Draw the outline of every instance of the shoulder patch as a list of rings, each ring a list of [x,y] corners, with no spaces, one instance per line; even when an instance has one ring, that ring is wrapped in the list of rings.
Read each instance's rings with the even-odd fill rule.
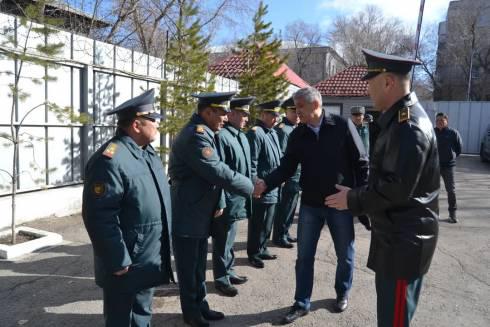
[[[106,187],[104,183],[100,182],[95,182],[92,186],[92,192],[95,196],[96,197],[102,197],[106,192]]]
[[[399,123],[404,122],[410,119],[410,109],[407,107],[403,107],[405,108],[400,109],[398,113],[398,121]]]
[[[203,134],[205,130],[204,125],[198,124],[200,125],[196,125],[196,127],[195,131],[198,133]]]
[[[102,154],[107,157],[110,158],[112,158],[116,152],[118,145],[116,143],[112,143],[111,141]]]
[[[212,156],[213,152],[213,149],[210,147],[205,147],[202,149],[202,153],[203,157],[207,159]]]

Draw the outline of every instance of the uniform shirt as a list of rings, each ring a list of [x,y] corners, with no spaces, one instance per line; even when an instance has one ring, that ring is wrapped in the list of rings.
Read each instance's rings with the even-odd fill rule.
[[[221,158],[232,170],[236,171],[249,178],[251,178],[251,171],[250,148],[248,140],[242,131],[227,123],[223,129],[219,131],[217,139],[220,147]],[[251,213],[251,196],[246,197],[225,191],[226,205],[223,215],[230,221],[233,221],[250,217]]]
[[[170,263],[170,252],[171,208],[169,187],[162,163],[151,145],[142,148],[137,145],[132,138],[119,130],[114,138],[104,145],[91,157],[86,166],[83,195],[82,214],[85,226],[93,245],[95,277],[98,286],[129,291],[139,290],[167,282],[173,278]],[[129,265],[129,272],[122,277],[115,277],[113,273],[123,269]]]
[[[258,178],[262,179],[279,166],[282,155],[276,131],[272,128],[268,128],[258,119],[256,123],[246,134],[250,144],[251,156],[252,180]],[[253,200],[261,203],[274,204],[278,202],[279,194],[277,186],[272,188],[259,199],[255,199]]]
[[[198,114],[194,114],[176,137],[170,154],[168,171],[171,179],[171,188],[173,217],[172,234],[181,237],[204,238],[209,237],[210,227],[215,211],[226,206],[222,191],[224,190],[244,196],[251,196],[253,189],[253,184],[249,178],[231,169],[220,159],[218,146],[215,133],[209,128]]]
[[[437,128],[434,129],[437,140],[438,151],[439,157],[440,166],[444,168],[450,167],[454,167],[456,163],[456,158],[461,154],[462,144],[462,140],[460,135],[458,131],[452,128],[446,127],[441,130]]]

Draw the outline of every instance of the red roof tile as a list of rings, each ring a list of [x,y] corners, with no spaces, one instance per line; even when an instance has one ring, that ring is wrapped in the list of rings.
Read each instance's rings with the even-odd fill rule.
[[[328,79],[317,83],[314,87],[319,90],[322,95],[333,97],[368,97],[368,85],[366,81],[361,81],[361,77],[367,73],[367,68],[364,66],[351,66]]]
[[[230,56],[219,62],[215,64],[209,65],[209,72],[226,78],[234,79],[238,79],[246,67],[246,58],[239,54],[235,54]],[[301,88],[309,86],[310,85],[300,77],[291,69],[284,63],[273,75],[277,76],[283,73],[285,74],[285,78],[292,84]]]

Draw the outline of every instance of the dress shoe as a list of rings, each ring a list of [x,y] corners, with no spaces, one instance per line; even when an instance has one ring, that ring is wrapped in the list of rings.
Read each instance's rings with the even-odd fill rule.
[[[248,280],[249,279],[245,276],[244,276],[233,275],[229,277],[230,283],[236,285],[240,285],[246,283]]]
[[[342,312],[346,310],[348,306],[348,297],[346,296],[338,296],[336,300],[336,309],[338,312]]]
[[[283,319],[282,318],[281,324],[283,325],[288,324],[293,322],[299,318],[304,316],[308,314],[309,312],[309,310],[304,309],[294,305]]]
[[[277,259],[277,255],[271,254],[267,252],[266,252],[259,254],[258,257],[259,258],[263,260],[273,260]]]
[[[297,238],[296,237],[288,236],[287,237],[287,241],[291,243],[295,243],[297,242]]]
[[[201,313],[204,318],[204,319],[212,321],[220,320],[224,319],[225,316],[224,313],[218,311],[214,311],[214,310],[209,309],[207,310],[202,310]]]
[[[248,259],[251,265],[255,267],[261,269],[259,268],[264,268],[264,264],[262,260],[258,258],[254,257],[249,257],[249,259]]]
[[[451,223],[457,223],[458,221],[456,217],[456,213],[455,211],[451,211],[449,214],[449,218],[448,222]]]
[[[295,247],[289,242],[285,240],[281,240],[279,241],[274,241],[273,243],[277,246],[283,248],[291,248]]]
[[[209,327],[209,323],[202,317],[185,317],[184,315],[184,321],[186,325],[189,325],[193,327]]]
[[[220,294],[225,296],[232,297],[236,296],[238,293],[238,289],[233,286],[228,284],[224,284],[219,282],[215,282],[215,288]]]

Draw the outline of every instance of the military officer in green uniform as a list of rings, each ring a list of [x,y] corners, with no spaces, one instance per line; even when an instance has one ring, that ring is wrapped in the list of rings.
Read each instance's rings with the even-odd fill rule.
[[[369,140],[369,123],[364,121],[365,111],[365,107],[361,106],[352,106],[351,109],[351,120],[355,126],[356,130],[360,137],[365,150],[365,154],[369,154],[369,145],[370,147]]]
[[[279,166],[282,155],[278,137],[276,132],[273,127],[276,123],[280,113],[282,100],[274,100],[257,105],[259,117],[255,125],[247,133],[251,150],[252,180],[262,179]],[[253,198],[252,214],[249,220],[248,229],[247,252],[248,258],[251,265],[257,268],[263,268],[264,264],[263,260],[273,260],[278,257],[270,253],[267,248],[267,241],[269,240],[274,219],[276,205],[279,199],[279,188],[274,188],[259,198]]]
[[[229,101],[235,92],[217,93],[213,92],[195,95],[198,99],[197,113],[193,115],[177,136],[172,146],[169,161],[169,172],[171,183],[171,189],[173,217],[172,228],[173,245],[180,291],[180,300],[185,323],[194,326],[209,326],[208,320],[219,320],[224,318],[224,314],[210,309],[206,296],[205,280],[208,238],[210,234],[212,220],[220,217],[226,205],[223,189],[229,192],[248,197],[253,193],[253,185],[250,178],[230,169],[220,158],[219,148],[216,134],[224,125],[229,108]]]
[[[296,172],[291,178],[287,180],[281,190],[281,194],[280,201],[277,206],[274,222],[273,233],[273,243],[280,247],[287,248],[291,248],[293,247],[292,243],[296,242],[296,238],[289,235],[289,230],[292,224],[298,201],[300,188],[299,183],[301,168],[299,164]],[[276,125],[275,129],[277,133],[281,148],[282,155],[285,153],[290,133],[291,133],[298,124],[299,120],[294,102],[292,96],[282,103],[281,107],[285,110],[285,115],[280,124]]]
[[[375,107],[382,112],[376,122],[380,129],[372,154],[368,186],[351,189],[338,185],[339,193],[326,197],[325,204],[339,210],[347,209],[355,215],[368,214],[372,224],[371,241],[367,266],[375,272],[375,283],[377,295],[377,313],[378,327],[408,327],[415,313],[425,275],[428,271],[436,248],[438,233],[438,198],[440,185],[437,141],[430,119],[414,93],[410,91],[410,73],[412,66],[421,64],[419,61],[381,53],[363,48],[369,72],[362,79],[367,80],[369,92]]]
[[[214,219],[212,225],[213,259],[213,270],[215,282],[215,286],[218,292],[226,296],[236,296],[238,292],[237,288],[232,284],[242,284],[248,281],[246,277],[237,275],[234,270],[234,256],[233,246],[237,231],[238,221],[250,217],[251,213],[251,197],[246,197],[225,191],[226,207],[222,215]],[[220,148],[221,158],[231,169],[251,178],[250,146],[247,139],[242,130],[247,124],[250,111],[250,104],[254,101],[255,97],[247,97],[245,98],[235,98],[230,101],[230,107],[231,111],[228,114],[228,121],[220,131],[218,137]]]
[[[154,89],[124,103],[106,114],[117,114],[117,134],[93,154],[86,167],[84,185],[82,211],[83,220],[93,246],[95,275],[95,283],[103,289],[103,294],[105,325],[117,327],[140,326],[150,326],[152,301],[154,286],[173,281],[170,252],[171,208],[168,183],[161,160],[150,143],[156,139],[158,133],[156,120],[162,118],[154,109]]]

